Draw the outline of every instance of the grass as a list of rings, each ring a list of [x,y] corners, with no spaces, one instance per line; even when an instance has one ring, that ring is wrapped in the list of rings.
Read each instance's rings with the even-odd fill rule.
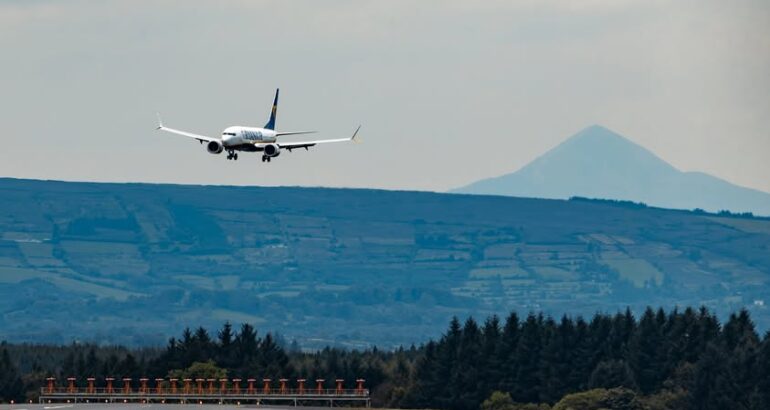
[[[0,283],[18,283],[32,279],[41,279],[53,284],[65,292],[75,292],[91,294],[98,299],[109,298],[121,301],[125,301],[132,296],[144,296],[139,293],[131,292],[74,279],[64,277],[57,273],[25,268],[6,267],[0,267]]]
[[[572,281],[578,279],[578,275],[574,272],[567,270],[551,266],[533,266],[532,269],[542,278],[548,281]]]
[[[619,258],[615,257],[607,258],[602,257],[602,262],[619,272],[620,277],[630,281],[638,288],[644,287],[646,283],[655,283],[657,286],[662,284],[664,275],[650,263],[644,259],[630,258]]]
[[[770,234],[770,221],[764,220],[745,219],[718,217],[704,217],[707,219],[723,225],[729,226],[748,233]]]
[[[469,273],[469,277],[475,279],[492,279],[498,277],[503,278],[530,277],[529,273],[520,268],[515,266],[504,267],[499,267],[477,268],[471,270]]]

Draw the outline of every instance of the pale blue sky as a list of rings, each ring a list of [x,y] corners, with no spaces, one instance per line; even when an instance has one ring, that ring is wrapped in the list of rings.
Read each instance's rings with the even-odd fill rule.
[[[444,190],[515,170],[589,124],[600,123],[645,146],[679,169],[704,171],[745,186],[770,191],[770,9],[767,1],[483,1],[151,1],[0,1],[0,116],[0,176],[74,180],[164,182],[255,185],[307,185]],[[269,165],[261,163],[258,155],[243,155],[236,163],[206,153],[204,147],[181,137],[155,132],[155,111],[161,111],[168,126],[216,136],[228,125],[264,125],[275,87],[282,87],[277,126],[285,130],[319,129],[324,137],[346,137],[360,122],[363,145],[344,144],[285,154]]]

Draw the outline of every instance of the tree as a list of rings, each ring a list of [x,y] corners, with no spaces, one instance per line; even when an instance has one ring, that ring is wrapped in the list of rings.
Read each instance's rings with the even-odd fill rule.
[[[636,390],[637,386],[634,380],[632,371],[628,365],[624,360],[607,360],[599,363],[592,373],[590,378],[589,385],[592,389],[599,388],[607,388],[624,387],[629,389]]]
[[[481,410],[549,410],[551,409],[549,405],[545,403],[515,403],[511,398],[510,394],[498,391],[494,391],[481,405]]]
[[[499,319],[497,315],[493,315],[485,321],[482,332],[481,358],[482,362],[479,366],[479,381],[480,385],[479,388],[481,397],[486,397],[490,395],[494,389],[497,389],[500,384],[502,377],[502,367],[503,363],[502,358],[498,355],[499,347],[501,343],[501,332]]]
[[[47,376],[67,376],[128,377],[171,375],[179,378],[268,377],[346,379],[364,378],[375,406],[457,409],[477,409],[487,397],[486,406],[510,406],[510,410],[547,410],[548,403],[533,403],[537,400],[575,408],[637,408],[640,400],[649,410],[770,409],[770,332],[760,341],[747,311],[734,313],[722,328],[715,316],[703,307],[699,311],[688,309],[668,311],[648,309],[637,324],[629,309],[623,313],[594,315],[590,321],[564,316],[559,322],[532,312],[522,324],[514,311],[501,329],[497,316],[489,317],[482,326],[469,317],[462,326],[455,317],[442,337],[417,348],[350,350],[328,347],[316,352],[285,351],[270,333],[260,339],[252,326],[244,324],[236,335],[226,322],[213,340],[205,329],[185,330],[179,340],[172,338],[164,349],[70,344],[66,346],[0,344],[0,402],[16,394],[19,376],[30,394],[35,394]],[[637,375],[647,376],[647,394],[636,398],[633,391]],[[211,356],[205,361],[184,362],[196,355]],[[233,360],[227,364],[226,351],[233,351]]]
[[[191,363],[194,362],[198,362],[207,361],[213,358],[214,345],[206,329],[200,326],[195,332],[192,338],[192,341],[189,348],[186,353],[187,353],[186,361]]]
[[[699,310],[697,322],[698,322],[698,327],[699,345],[701,349],[701,354],[709,343],[716,340],[720,333],[720,327],[719,322],[715,315],[708,311],[709,310],[703,305]]]
[[[616,388],[612,389],[596,389],[567,395],[561,399],[558,403],[553,406],[552,410],[597,410],[601,409],[624,410],[644,410],[643,404],[637,398],[635,393],[631,390],[624,388]]]
[[[16,367],[11,361],[9,353],[7,349],[3,348],[0,354],[0,401],[7,402],[13,401],[18,402],[23,400],[23,385],[20,373]]]
[[[406,407],[419,408],[427,408],[432,406],[432,400],[440,394],[441,389],[445,388],[445,382],[437,377],[436,365],[437,343],[433,341],[429,341],[425,346],[421,355],[416,361],[414,375],[413,387],[410,391],[406,393],[404,400]]]
[[[193,336],[192,332],[189,327],[183,330],[182,345],[183,349],[188,349],[192,346],[193,340]]]
[[[436,358],[431,376],[439,388],[437,396],[433,398],[433,402],[437,407],[444,408],[452,408],[453,404],[452,396],[457,393],[452,391],[452,386],[458,386],[456,371],[458,352],[462,334],[462,329],[458,317],[453,317],[447,332],[437,345],[436,354]]]
[[[691,392],[693,391],[695,367],[692,363],[682,362],[672,373],[669,377],[663,384],[663,389],[653,394],[646,396],[643,400],[646,406],[651,410],[682,410],[693,409]]]
[[[642,404],[638,399],[635,392],[629,389],[623,388],[607,389],[607,393],[601,404],[603,408],[618,410],[643,410],[644,408]]]
[[[732,314],[723,329],[723,339],[729,358],[728,364],[729,370],[734,382],[739,390],[745,392],[751,391],[757,380],[757,373],[762,364],[757,358],[760,347],[760,341],[752,321],[747,310],[742,309],[738,314]],[[741,400],[744,406],[749,406],[745,396],[735,399]]]
[[[222,330],[218,331],[217,362],[224,367],[234,367],[237,363],[237,361],[234,349],[234,334],[232,330],[232,325],[227,321],[223,326]]]
[[[484,397],[482,394],[481,365],[484,359],[481,352],[482,344],[482,334],[477,324],[473,318],[468,318],[463,327],[457,354],[457,364],[452,372],[451,385],[451,389],[453,393],[452,408],[457,409],[476,409],[479,403]]]
[[[570,360],[574,342],[574,327],[571,319],[564,315],[557,327],[551,319],[545,321],[544,342],[540,359],[540,400],[549,403],[553,403],[559,400],[568,390],[568,380],[564,376],[569,374],[572,365]]]
[[[688,307],[683,313],[679,314],[677,309],[671,312],[668,319],[668,324],[665,337],[666,338],[665,353],[665,363],[666,367],[663,373],[669,376],[682,361],[687,362],[694,363],[701,352],[700,346],[699,329],[697,325],[697,319],[694,311]]]
[[[635,379],[640,389],[644,393],[650,393],[657,389],[662,382],[663,357],[663,339],[661,327],[660,318],[656,316],[652,309],[648,307],[645,312],[640,321],[637,330],[634,335],[630,349],[630,363],[634,373]],[[662,319],[665,321],[665,314]]]
[[[115,370],[119,377],[125,377],[134,378],[141,377],[140,372],[140,368],[136,361],[135,357],[130,353],[128,353],[123,360],[118,363]]]
[[[741,346],[745,346],[750,345],[757,346],[759,342],[758,336],[756,333],[753,321],[750,318],[748,311],[744,308],[737,314],[731,314],[727,323],[725,323],[722,334],[727,349],[731,351]]]
[[[624,313],[618,313],[613,317],[610,332],[606,341],[608,353],[605,359],[620,359],[624,358],[627,351],[627,347],[634,333],[636,325],[636,321],[630,309],[627,307]]]
[[[519,341],[520,325],[518,316],[516,312],[511,312],[507,318],[504,326],[501,338],[497,351],[497,356],[501,364],[500,372],[501,377],[498,388],[505,392],[512,392],[516,384],[516,376],[518,364],[516,360],[515,352]]]
[[[530,314],[522,326],[518,344],[515,354],[515,359],[518,365],[515,378],[516,382],[512,396],[516,402],[535,402],[539,400],[540,386],[539,379],[540,351],[542,343],[542,337],[541,332],[543,319],[542,315],[537,316]]]
[[[213,360],[211,360],[204,362],[196,362],[186,369],[182,369],[172,370],[168,375],[169,378],[176,378],[181,380],[186,378],[195,379],[199,378],[206,379],[219,379],[227,377],[227,371],[217,366]]]
[[[96,354],[96,348],[93,346],[91,346],[87,354],[85,361],[85,371],[82,375],[95,376],[99,370],[99,360]]]
[[[113,352],[111,352],[108,357],[104,362],[102,368],[102,375],[109,376],[120,376],[117,373],[118,368],[119,360],[118,356]]]
[[[245,364],[250,363],[251,361],[257,354],[258,343],[256,330],[251,325],[244,323],[235,339],[236,350],[240,361]]]
[[[596,352],[596,341],[592,335],[588,325],[583,318],[579,316],[575,321],[574,330],[574,338],[573,347],[570,352],[570,360],[571,366],[569,374],[567,376],[568,381],[567,384],[571,390],[576,391],[584,390],[587,387],[591,372],[593,371]]]
[[[751,409],[766,409],[770,408],[770,331],[765,336],[757,356],[756,385],[752,393],[751,404]]]
[[[269,332],[261,342],[258,349],[258,366],[267,374],[273,374],[279,376],[288,376],[289,370],[289,359],[285,352],[274,340],[271,334]]]
[[[710,343],[706,348],[705,352],[696,365],[693,396],[693,404],[695,408],[703,410],[732,409],[744,408],[734,400],[734,395],[743,393],[738,391],[727,365],[728,359],[724,349],[716,343]]]
[[[505,392],[495,391],[481,404],[481,410],[512,410],[514,406],[514,403],[509,393]]]
[[[65,379],[69,377],[72,377],[76,375],[75,362],[75,354],[74,349],[70,349],[68,353],[61,366],[60,372],[60,378]]]
[[[75,369],[76,369],[75,375],[82,375],[80,376],[87,374],[86,365],[86,360],[82,350],[81,349],[78,353],[76,363]]]
[[[586,370],[589,375],[599,361],[613,358],[615,353],[612,343],[610,339],[613,332],[613,321],[609,316],[597,313],[593,317],[590,322],[589,327],[590,342],[589,351],[587,355]]]

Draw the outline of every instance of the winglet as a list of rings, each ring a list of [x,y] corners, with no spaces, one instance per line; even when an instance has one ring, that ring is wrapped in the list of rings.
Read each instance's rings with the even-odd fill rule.
[[[361,125],[359,125],[354,133],[350,139],[350,140],[354,142],[359,143],[361,142],[361,140],[357,140],[356,138],[359,131],[361,127]]]
[[[158,124],[158,128],[157,126],[156,130],[162,129],[163,127],[163,125],[161,117],[159,112],[157,112]]]

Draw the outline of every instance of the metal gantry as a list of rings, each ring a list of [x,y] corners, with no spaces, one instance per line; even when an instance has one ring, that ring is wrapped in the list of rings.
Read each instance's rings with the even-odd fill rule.
[[[306,386],[307,379],[296,379],[297,387],[289,387],[289,379],[281,378],[275,386],[272,379],[266,378],[261,380],[261,385],[257,387],[257,379],[248,378],[244,387],[242,379],[209,378],[185,379],[174,379],[154,378],[154,385],[150,386],[150,378],[140,378],[138,387],[134,388],[131,378],[116,379],[111,377],[105,378],[105,387],[95,387],[96,377],[85,378],[88,384],[84,387],[76,385],[77,379],[73,377],[67,378],[67,386],[56,386],[56,378],[48,377],[46,386],[41,388],[40,403],[66,402],[77,403],[126,403],[130,402],[199,404],[208,403],[229,403],[244,404],[248,403],[281,402],[296,406],[313,403],[327,404],[331,407],[344,404],[363,404],[370,407],[369,389],[364,388],[364,379],[356,379],[356,389],[344,389],[344,380],[335,378],[335,388],[329,389],[324,386],[325,379],[315,379],[315,386]],[[115,380],[120,380],[123,384],[116,387]]]

